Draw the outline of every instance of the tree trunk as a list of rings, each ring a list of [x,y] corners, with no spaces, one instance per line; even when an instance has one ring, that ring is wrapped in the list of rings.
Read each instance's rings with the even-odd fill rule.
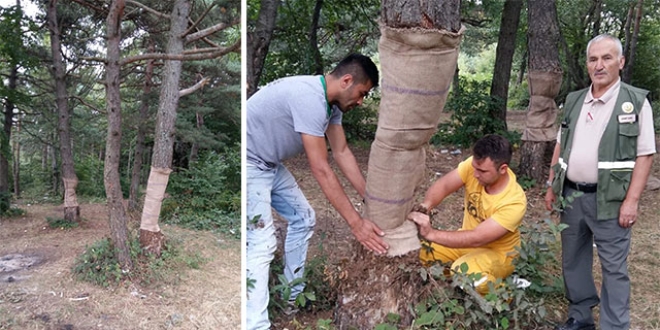
[[[139,110],[139,114],[135,148],[129,195],[129,199],[128,206],[130,211],[137,211],[139,208],[139,193],[138,189],[140,184],[143,161],[143,155],[145,148],[145,138],[147,129],[146,125],[149,118],[149,112],[150,96],[153,85],[152,79],[154,68],[154,59],[149,59],[146,64],[145,79],[143,89],[143,93]],[[149,40],[148,53],[153,53],[155,49],[153,41]]]
[[[312,18],[312,22],[309,35],[310,47],[314,60],[314,73],[318,75],[323,74],[324,69],[323,60],[318,45],[318,27],[320,15],[323,4],[323,0],[316,0],[316,1]]]
[[[491,98],[494,100],[497,107],[491,110],[491,116],[501,121],[505,130],[507,129],[506,117],[508,93],[513,57],[515,50],[516,36],[519,23],[521,9],[523,4],[521,0],[507,0],[504,4],[501,20],[500,30],[496,52],[495,64],[490,93]]]
[[[518,86],[520,86],[524,80],[525,74],[527,67],[528,56],[528,52],[529,51],[525,50],[522,57],[519,68],[518,77],[516,82]]]
[[[257,91],[265,60],[272,37],[275,26],[277,13],[277,8],[280,1],[274,0],[261,0],[259,14],[254,31],[247,31],[247,89],[247,96],[248,98]]]
[[[190,155],[190,163],[196,162],[198,160],[199,144],[196,140],[192,145]],[[199,112],[196,112],[196,127],[199,131],[200,130],[204,127],[204,119],[203,115]]]
[[[342,282],[335,319],[340,329],[356,328],[361,329],[373,329],[378,323],[383,323],[388,313],[401,315],[401,326],[409,327],[413,317],[410,308],[418,299],[422,280],[419,276],[413,277],[401,265],[419,266],[418,253],[420,245],[417,230],[413,223],[405,220],[415,200],[415,191],[422,182],[426,172],[425,158],[428,141],[435,132],[448,94],[457,63],[459,45],[463,31],[460,23],[459,2],[448,0],[422,3],[402,0],[383,0],[381,36],[379,44],[379,55],[382,71],[382,97],[379,110],[378,127],[369,158],[364,217],[373,220],[385,233],[385,241],[389,244],[388,257],[375,256],[361,248],[357,248],[348,278]]]
[[[13,145],[13,168],[14,190],[14,195],[17,199],[21,197],[20,180],[20,149],[21,145],[19,140],[15,138]],[[20,117],[16,124],[16,135],[20,135],[21,125]]]
[[[547,171],[546,165],[550,163],[551,150],[556,140],[556,129],[554,125],[557,114],[557,107],[554,99],[558,94],[561,86],[562,76],[558,53],[559,33],[555,1],[542,1],[528,0],[528,20],[529,24],[528,37],[529,61],[529,72],[528,77],[530,100],[526,122],[526,126],[522,139],[520,167],[519,171],[520,175],[535,179],[538,182],[544,182]]]
[[[630,30],[632,25],[633,17],[635,11],[636,3],[632,1],[629,5],[627,14],[625,22],[623,26],[623,32],[625,36],[624,38],[625,44],[623,45],[624,49],[623,50],[623,54],[626,59],[629,57],[630,52],[631,36],[631,32]]]
[[[9,185],[10,180],[9,159],[7,158],[10,154],[10,145],[11,131],[13,120],[13,114],[15,106],[11,98],[7,98],[4,115],[3,128],[0,134],[0,215],[10,209],[11,193]],[[18,77],[18,65],[15,64],[11,69],[8,81],[8,86],[10,91],[15,91],[17,87]]]
[[[160,230],[158,223],[161,207],[171,170],[172,163],[176,114],[179,101],[179,83],[181,72],[182,62],[177,60],[166,60],[164,69],[158,109],[152,164],[146,193],[140,228],[140,244],[144,252],[160,256],[163,247],[164,237]],[[170,31],[166,52],[172,55],[183,54],[184,40],[183,36],[186,30],[190,8],[190,0],[176,0],[171,16]]]
[[[55,82],[56,103],[58,110],[58,128],[60,148],[60,154],[62,161],[62,180],[64,188],[64,219],[68,221],[77,223],[79,221],[80,209],[77,201],[76,188],[78,183],[78,179],[74,168],[71,136],[70,131],[70,117],[67,98],[65,65],[61,53],[60,32],[57,19],[57,0],[50,0],[48,6],[47,21],[50,32],[52,63],[52,72]]]
[[[629,45],[630,45],[628,58],[627,56],[626,60],[625,67],[623,71],[622,78],[622,82],[630,83],[632,78],[633,68],[635,57],[637,41],[638,39],[643,9],[643,0],[639,0],[637,4],[635,20],[634,21],[634,27],[631,39]],[[628,44],[628,42],[625,43]]]
[[[133,266],[130,256],[127,223],[127,215],[123,203],[123,197],[120,184],[119,165],[120,161],[121,133],[120,63],[121,21],[125,7],[125,0],[113,0],[110,5],[107,20],[107,55],[105,68],[106,74],[106,108],[108,119],[108,128],[105,151],[104,182],[109,213],[109,222],[112,242],[115,249],[115,254],[122,270],[130,270]]]

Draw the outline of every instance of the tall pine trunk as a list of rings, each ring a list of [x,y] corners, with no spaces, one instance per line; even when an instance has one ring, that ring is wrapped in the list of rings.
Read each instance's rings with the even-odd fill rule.
[[[541,1],[528,0],[528,19],[529,25],[528,34],[529,68],[528,78],[530,101],[526,121],[526,127],[522,137],[520,168],[519,169],[520,176],[524,176],[535,179],[537,183],[545,182],[547,170],[556,140],[556,133],[555,122],[557,114],[557,107],[555,100],[561,87],[562,75],[558,51],[559,41],[559,32],[555,0]]]
[[[257,91],[265,60],[272,37],[275,26],[277,13],[277,8],[280,2],[276,0],[261,0],[259,15],[253,31],[247,31],[247,86],[247,96],[248,98]]]
[[[139,208],[139,185],[141,180],[141,176],[143,164],[143,155],[145,148],[145,138],[147,130],[147,124],[149,117],[149,108],[152,88],[153,84],[152,80],[154,68],[154,59],[147,60],[144,80],[143,93],[139,110],[136,140],[129,193],[129,198],[128,207],[130,211],[137,211]],[[155,49],[153,41],[149,40],[148,52],[153,53]]]
[[[523,4],[522,0],[507,0],[504,5],[501,20],[493,77],[490,92],[490,97],[494,100],[497,107],[491,110],[491,116],[497,120],[501,121],[505,130],[507,129],[506,118],[508,93],[514,52],[515,52],[516,36],[519,23],[521,9]]]
[[[166,60],[164,70],[159,102],[151,169],[148,181],[140,228],[140,244],[144,252],[160,255],[164,242],[164,236],[161,232],[158,223],[162,203],[171,171],[175,130],[176,113],[179,101],[179,86],[182,64],[181,60]],[[190,0],[176,0],[171,14],[170,31],[166,52],[174,56],[183,54],[184,44],[183,36],[186,31],[190,9]]]
[[[127,223],[127,215],[123,203],[123,197],[120,182],[119,166],[120,160],[121,134],[120,63],[121,22],[125,5],[125,0],[113,0],[110,5],[106,23],[107,29],[107,55],[105,68],[106,74],[106,108],[108,119],[108,130],[106,139],[104,173],[104,182],[107,200],[111,238],[115,250],[115,254],[122,270],[130,270],[133,266],[130,256]]]
[[[364,217],[373,220],[386,234],[384,238],[390,247],[387,256],[378,257],[356,245],[353,261],[348,270],[348,278],[342,282],[335,319],[340,329],[356,328],[363,329],[372,329],[378,324],[384,322],[388,312],[402,316],[400,326],[409,327],[413,317],[409,309],[419,298],[421,282],[419,275],[408,272],[401,265],[419,265],[418,252],[420,245],[415,225],[405,219],[417,197],[415,193],[422,181],[426,171],[425,156],[425,147],[435,131],[450,88],[457,64],[458,48],[462,34],[458,2],[447,0],[422,3],[402,0],[382,0],[381,37],[379,44],[379,55],[382,71],[382,96],[379,111],[378,127],[369,158]]]
[[[64,190],[64,219],[74,223],[79,221],[80,210],[77,200],[76,188],[78,183],[78,179],[74,168],[71,136],[70,131],[70,117],[67,98],[66,81],[66,74],[65,65],[61,53],[61,49],[60,32],[57,19],[57,0],[50,0],[48,6],[47,21],[50,32],[52,63],[52,72],[55,82],[56,103],[58,111],[58,129],[62,170],[62,179]]]

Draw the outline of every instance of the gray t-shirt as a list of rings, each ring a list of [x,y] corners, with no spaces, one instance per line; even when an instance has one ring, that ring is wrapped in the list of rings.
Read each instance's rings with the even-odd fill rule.
[[[329,124],[341,124],[342,114],[338,107],[333,106],[329,116],[324,87],[320,76],[294,76],[277,80],[264,87],[247,100],[246,124],[247,144],[247,162],[256,166],[261,169],[271,169],[281,162],[299,154],[304,151],[301,133],[320,137],[324,136]]]

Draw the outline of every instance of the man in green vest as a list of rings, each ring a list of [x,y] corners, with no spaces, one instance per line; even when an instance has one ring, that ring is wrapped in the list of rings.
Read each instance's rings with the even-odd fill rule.
[[[595,329],[592,308],[600,303],[600,326],[602,330],[630,328],[630,282],[627,269],[627,259],[631,238],[631,229],[637,220],[639,199],[648,178],[652,163],[652,155],[656,152],[653,122],[651,106],[646,98],[648,92],[621,82],[620,71],[625,63],[620,40],[610,35],[601,35],[592,39],[587,45],[587,68],[592,83],[589,88],[569,94],[566,99],[561,126],[552,160],[545,200],[548,211],[558,200],[557,196],[576,196],[573,202],[561,211],[561,222],[570,226],[561,233],[562,245],[562,267],[567,299],[570,304],[568,310],[568,320],[555,328],[561,330]],[[600,300],[592,276],[593,250],[594,242],[602,265],[602,282]]]

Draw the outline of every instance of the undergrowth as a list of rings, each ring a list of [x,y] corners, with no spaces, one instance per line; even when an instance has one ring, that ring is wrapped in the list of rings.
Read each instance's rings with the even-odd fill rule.
[[[182,241],[171,237],[165,242],[165,246],[160,257],[142,254],[138,239],[131,238],[129,244],[131,258],[134,264],[133,269],[128,273],[123,272],[118,261],[115,256],[115,250],[109,238],[104,238],[87,247],[83,253],[74,261],[73,272],[77,279],[104,287],[116,286],[125,281],[137,282],[142,285],[148,286],[172,284],[177,284],[185,272],[180,271],[186,268],[199,269],[207,260],[197,253],[192,253],[184,250]]]
[[[55,229],[70,229],[78,227],[80,225],[76,222],[67,220],[63,218],[58,218],[46,217],[46,221],[49,227]]]

